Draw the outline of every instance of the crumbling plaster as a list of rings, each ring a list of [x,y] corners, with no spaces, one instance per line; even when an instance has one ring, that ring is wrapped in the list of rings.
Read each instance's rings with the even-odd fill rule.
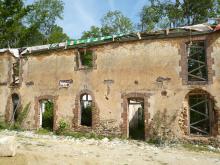
[[[220,85],[220,36],[219,32],[208,36],[208,47],[212,49],[208,52],[211,59],[210,65],[210,69],[214,74],[210,74],[211,83],[203,85],[187,85],[183,82],[181,61],[184,54],[181,53],[182,45],[191,39],[188,37],[137,41],[118,43],[117,42],[103,45],[95,46],[91,48],[95,54],[95,68],[87,70],[77,70],[75,58],[77,50],[75,49],[59,50],[30,54],[26,58],[22,58],[22,83],[19,89],[22,99],[23,105],[31,101],[30,120],[26,127],[36,129],[35,119],[36,117],[36,102],[34,98],[47,95],[54,97],[58,96],[56,102],[57,106],[56,115],[56,129],[59,120],[64,119],[74,128],[75,122],[74,118],[76,106],[76,101],[80,91],[87,90],[91,91],[94,96],[96,104],[99,110],[99,125],[97,125],[99,133],[123,134],[123,130],[119,127],[123,124],[123,117],[120,115],[123,113],[122,98],[122,93],[149,93],[148,102],[149,124],[157,112],[167,111],[168,116],[176,115],[177,117],[171,128],[177,136],[181,137],[184,133],[179,125],[179,119],[182,115],[183,106],[185,97],[189,91],[195,88],[200,88],[210,93],[216,99],[216,107],[220,107],[220,97],[219,93]],[[0,107],[0,112],[5,112],[6,101],[5,98],[11,93],[7,86],[0,86],[0,94],[3,99],[0,100],[4,103]],[[60,80],[73,80],[73,83],[67,88],[62,88],[58,85]],[[111,84],[104,83],[105,80],[113,80]],[[157,81],[160,76],[164,79],[161,81]],[[1,70],[0,73],[4,75],[6,71]],[[8,67],[6,64],[3,68]],[[111,121],[109,125],[107,121]],[[103,127],[100,125],[106,125]]]

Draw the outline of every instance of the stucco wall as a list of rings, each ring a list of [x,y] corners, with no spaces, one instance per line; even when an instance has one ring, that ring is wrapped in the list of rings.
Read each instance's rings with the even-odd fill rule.
[[[75,57],[77,53],[75,49],[52,51],[36,54],[29,55],[22,59],[22,83],[19,90],[21,97],[22,104],[31,103],[31,109],[26,122],[25,127],[31,129],[36,127],[36,120],[38,120],[36,112],[36,98],[43,96],[52,96],[56,97],[56,127],[60,119],[64,118],[74,129],[74,113],[76,110],[77,95],[83,90],[87,90],[91,91],[94,97],[99,118],[96,130],[102,132],[120,134],[123,126],[123,95],[131,93],[143,93],[148,95],[147,103],[148,105],[146,123],[150,125],[158,113],[166,112],[168,123],[171,121],[170,127],[177,136],[183,136],[183,131],[179,125],[181,118],[181,114],[183,110],[185,97],[190,90],[197,88],[205,90],[213,96],[216,102],[216,110],[220,105],[220,97],[219,93],[220,85],[220,41],[219,32],[205,37],[209,41],[207,47],[212,51],[208,51],[215,62],[209,67],[216,72],[213,75],[213,81],[207,85],[183,85],[182,78],[180,73],[182,69],[180,64],[182,44],[189,41],[189,37],[166,39],[160,39],[120,43],[114,43],[93,47],[91,48],[95,54],[96,58],[95,63],[97,67],[91,70],[75,70],[76,66],[76,61]],[[67,88],[59,88],[59,80],[73,80],[73,83]],[[0,112],[4,112],[5,102],[3,99],[4,104],[0,104]],[[104,83],[104,80],[113,80],[113,83],[109,84]],[[160,77],[167,79],[162,82],[156,81]],[[1,95],[5,97],[5,93],[1,91]],[[0,67],[3,62],[1,60]],[[171,122],[173,118],[176,119]]]
[[[6,116],[7,109],[9,105],[8,104],[11,94],[13,90],[13,89],[10,88],[10,84],[12,80],[12,71],[11,73],[12,63],[16,60],[13,56],[13,55],[8,52],[3,52],[5,53],[0,53],[0,99],[0,119],[4,120]]]

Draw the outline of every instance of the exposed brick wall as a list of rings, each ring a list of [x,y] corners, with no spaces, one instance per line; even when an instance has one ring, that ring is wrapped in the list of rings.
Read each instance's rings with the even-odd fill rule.
[[[179,64],[181,68],[180,76],[182,79],[182,84],[185,85],[199,85],[212,84],[213,82],[213,77],[215,74],[214,70],[212,70],[212,65],[214,64],[214,60],[211,56],[212,50],[213,52],[213,47],[211,43],[211,37],[209,36],[197,36],[191,38],[191,41],[199,41],[203,40],[207,42],[205,42],[206,50],[206,55],[208,75],[208,82],[200,81],[189,82],[188,79],[188,67],[187,56],[187,52],[186,43],[190,42],[190,39],[183,39],[180,44],[179,55],[180,53],[181,57]]]
[[[217,117],[218,115],[217,123],[218,135],[220,135],[220,112],[218,110],[217,115],[218,113]]]
[[[150,106],[148,100],[151,95],[152,94],[146,93],[127,93],[129,94],[123,93],[121,96],[122,100],[123,98],[122,108],[123,106],[123,111],[121,115],[123,122],[121,126],[121,128],[122,136],[127,138],[128,136],[129,138],[129,131],[128,114],[129,116],[128,107],[128,99],[131,98],[140,98],[144,99],[144,115],[145,129],[144,127],[145,133],[145,139],[148,138],[149,134],[149,122],[150,114],[148,113],[148,109]]]
[[[219,128],[220,124],[219,113],[219,109],[214,109],[213,115],[214,113],[213,125],[212,134],[213,136],[217,136],[220,135],[220,128],[219,130],[220,126]]]
[[[189,131],[188,126],[188,121],[189,123],[188,118],[188,102],[189,101],[185,100],[181,113],[180,112],[178,123],[181,130],[184,135],[188,135],[188,129]]]
[[[51,100],[53,103],[53,107],[54,105],[53,110],[53,130],[57,130],[57,112],[58,108],[57,103],[58,96],[46,95],[42,96],[35,97],[35,107],[34,105],[35,114],[34,118],[35,122],[35,128],[38,129],[40,125],[40,104],[39,104],[40,102],[38,101],[43,100]]]
[[[74,118],[73,119],[73,127],[75,130],[82,131],[89,131],[93,129],[93,130],[96,129],[96,128],[99,124],[100,119],[99,116],[99,109],[95,101],[95,99],[94,94],[90,91],[86,89],[84,90],[82,90],[76,97],[75,103],[75,107],[73,109]],[[79,115],[81,115],[80,98],[80,96],[83,94],[89,94],[92,98],[92,127],[89,127],[80,125],[81,116]]]

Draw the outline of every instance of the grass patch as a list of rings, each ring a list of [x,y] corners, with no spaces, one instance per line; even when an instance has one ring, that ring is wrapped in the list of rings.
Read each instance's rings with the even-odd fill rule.
[[[36,133],[42,135],[48,135],[54,132],[49,131],[48,129],[41,128],[39,129],[34,133]]]
[[[7,123],[3,121],[0,121],[0,130],[3,129],[7,129],[9,127]]]
[[[220,153],[220,151],[216,149],[213,147],[213,149],[209,147],[211,147],[212,146],[202,145],[197,145],[186,143],[188,144],[182,144],[183,148],[184,148],[190,151],[199,152],[211,152]]]
[[[83,139],[81,138],[92,139],[100,140],[106,137],[103,137],[105,136],[94,134],[96,133],[83,133],[79,132],[67,131],[62,131],[64,132],[57,134],[59,135],[70,136],[76,138]]]

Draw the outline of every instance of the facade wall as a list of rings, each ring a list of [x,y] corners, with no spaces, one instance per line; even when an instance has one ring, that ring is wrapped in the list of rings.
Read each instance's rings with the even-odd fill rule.
[[[185,110],[186,103],[185,98],[189,91],[198,88],[204,90],[211,94],[216,102],[215,107],[216,112],[219,113],[220,101],[220,97],[219,93],[220,85],[220,34],[216,33],[205,36],[192,37],[192,40],[207,39],[207,53],[210,57],[209,61],[210,79],[207,85],[187,85],[184,81],[184,68],[183,64],[184,56],[186,56],[184,43],[189,42],[190,37],[159,39],[119,43],[112,43],[89,48],[95,53],[95,61],[96,67],[92,69],[81,69],[77,70],[76,60],[77,50],[75,49],[49,51],[42,53],[28,55],[27,58],[22,58],[22,82],[19,91],[21,98],[22,105],[24,106],[30,102],[31,104],[31,110],[23,126],[29,129],[36,129],[38,117],[37,110],[37,104],[38,98],[49,96],[55,98],[56,102],[55,119],[55,130],[60,120],[64,119],[76,130],[81,130],[94,131],[104,134],[117,134],[127,136],[126,111],[125,99],[128,96],[146,97],[145,130],[146,137],[152,132],[151,127],[158,120],[158,116],[162,117],[165,125],[170,129],[166,132],[171,132],[178,137],[183,137],[188,127],[186,120],[188,114]],[[90,91],[94,100],[95,114],[95,125],[91,128],[86,128],[79,125],[77,115],[79,115],[79,94],[83,91]],[[62,88],[58,85],[60,80],[71,80],[73,81],[68,88]],[[3,99],[4,104],[0,104],[0,112],[4,112],[6,103]],[[0,85],[1,96],[5,98],[5,94],[2,90]],[[0,68],[3,63],[1,59]],[[220,130],[220,121],[218,128]]]
[[[8,109],[9,109],[11,104],[10,103],[11,95],[15,89],[10,88],[10,86],[12,82],[12,66],[13,64],[16,60],[16,58],[12,56],[13,55],[8,52],[5,52],[0,54],[0,99],[0,119],[3,120],[6,118],[10,118],[8,115]]]

